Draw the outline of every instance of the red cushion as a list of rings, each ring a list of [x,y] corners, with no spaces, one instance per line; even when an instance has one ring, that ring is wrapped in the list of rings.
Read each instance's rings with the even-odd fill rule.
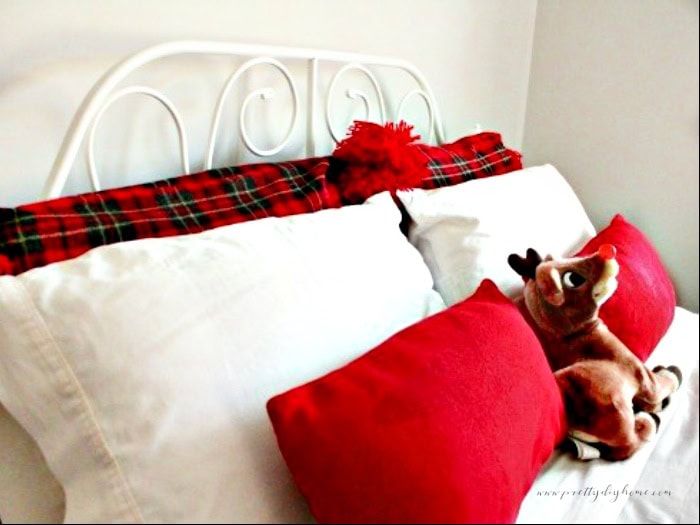
[[[484,281],[473,296],[404,330],[341,369],[271,399],[267,407],[283,455],[315,518],[322,523],[436,523],[513,522],[531,482],[563,436],[565,420],[560,395],[537,339],[514,305],[489,281]]]
[[[616,247],[620,271],[618,277],[618,288],[608,301],[601,307],[600,316],[611,331],[615,334],[641,359],[645,361],[652,352],[668,329],[674,317],[676,302],[674,286],[655,248],[644,234],[620,214],[614,217],[609,225],[585,245],[576,255],[585,255],[595,252],[600,245],[608,243]]]
[[[17,274],[32,268],[75,257],[97,246],[147,237],[161,237],[199,232],[219,226],[271,216],[281,216],[314,211],[340,205],[339,196],[326,184],[327,158],[311,158],[287,162],[250,164],[201,172],[148,183],[59,198],[11,208],[0,208],[0,274]]]

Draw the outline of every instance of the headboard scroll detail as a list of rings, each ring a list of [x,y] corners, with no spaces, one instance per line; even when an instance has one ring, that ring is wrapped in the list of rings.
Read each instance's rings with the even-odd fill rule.
[[[396,101],[393,119],[398,121],[403,117],[407,101],[416,98],[424,103],[428,117],[427,142],[444,143],[442,124],[432,90],[419,70],[409,62],[398,59],[335,51],[211,41],[172,41],[150,47],[137,52],[118,63],[105,73],[87,94],[72,121],[57,155],[44,191],[45,199],[59,196],[82,148],[87,154],[87,170],[94,190],[100,189],[94,153],[95,134],[104,113],[116,101],[135,94],[151,97],[167,110],[176,128],[180,150],[179,155],[183,173],[212,168],[216,143],[220,136],[221,122],[225,104],[233,87],[253,68],[266,66],[282,76],[288,89],[291,114],[288,121],[280,124],[286,130],[282,139],[275,146],[264,148],[254,142],[245,115],[253,99],[269,100],[278,95],[274,87],[268,86],[251,88],[238,106],[238,121],[241,142],[246,149],[258,158],[270,157],[280,152],[298,130],[300,118],[306,122],[302,132],[305,152],[308,156],[317,156],[319,137],[324,133],[336,142],[342,139],[337,130],[346,128],[350,123],[338,118],[334,103],[341,79],[353,70],[366,78],[373,94],[358,87],[346,88],[345,97],[361,104],[364,119],[385,122],[389,119],[385,88],[374,73],[383,69],[404,72],[416,86]],[[245,59],[227,78],[218,96],[210,124],[204,157],[199,165],[193,165],[188,148],[188,137],[183,117],[174,103],[162,91],[147,85],[128,85],[128,77],[145,66],[161,59],[185,55],[190,56],[227,56]],[[337,68],[326,87],[320,80],[320,66]],[[302,84],[306,87],[304,100],[299,80],[290,69],[290,63],[306,71]],[[372,119],[370,113],[371,99],[378,103],[378,118]],[[325,132],[316,122],[320,111],[325,111]]]

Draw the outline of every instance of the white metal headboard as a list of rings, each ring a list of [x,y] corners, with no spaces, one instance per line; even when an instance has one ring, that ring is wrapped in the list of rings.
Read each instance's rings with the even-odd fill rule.
[[[244,117],[249,102],[256,97],[264,99],[272,97],[274,91],[268,86],[249,91],[239,108],[239,126],[242,142],[249,151],[258,157],[268,157],[279,152],[289,140],[300,118],[300,95],[296,80],[286,65],[292,61],[305,63],[306,81],[305,149],[308,156],[316,155],[317,128],[316,116],[319,111],[324,111],[327,131],[336,142],[341,139],[333,129],[333,94],[337,89],[339,78],[351,70],[359,71],[369,80],[379,103],[379,113],[382,123],[388,120],[383,90],[372,69],[379,67],[405,71],[415,82],[415,88],[411,89],[400,99],[393,120],[401,120],[406,101],[417,97],[425,103],[429,120],[430,136],[426,140],[444,143],[444,134],[442,124],[432,90],[419,70],[406,60],[334,51],[207,41],[173,41],[147,48],[130,56],[107,71],[88,93],[74,117],[56,158],[44,190],[44,197],[51,198],[59,196],[70,172],[83,145],[87,155],[88,172],[94,190],[100,189],[94,157],[95,132],[104,113],[115,101],[127,95],[136,93],[152,97],[163,105],[173,119],[179,139],[182,173],[190,173],[191,169],[185,125],[178,109],[160,90],[144,85],[132,85],[120,86],[126,78],[140,68],[157,60],[178,55],[211,55],[240,57],[248,59],[230,74],[220,91],[210,126],[205,157],[201,169],[211,169],[223,108],[230,90],[249,69],[260,64],[272,65],[284,76],[292,97],[292,117],[283,140],[275,147],[264,149],[255,145],[249,134]],[[338,68],[324,93],[320,93],[318,74],[320,63],[329,63]],[[361,102],[368,117],[370,101],[367,93],[361,89],[348,88],[345,93],[347,97]]]

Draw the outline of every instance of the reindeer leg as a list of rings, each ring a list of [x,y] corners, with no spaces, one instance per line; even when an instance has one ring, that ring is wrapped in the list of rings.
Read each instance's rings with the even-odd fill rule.
[[[568,451],[581,460],[588,460],[599,458],[609,461],[623,460],[631,456],[653,437],[658,430],[660,423],[660,417],[654,413],[640,412],[634,415],[631,410],[625,410],[617,413],[616,417],[610,417],[611,413],[609,411],[605,422],[599,420],[592,428],[588,428],[593,434],[579,430],[570,430],[568,438],[562,446],[563,450]]]
[[[634,413],[632,400],[640,382],[627,379],[627,375],[621,375],[619,369],[600,362],[580,362],[555,372],[554,376],[563,395],[569,426],[569,436],[599,450],[601,458],[612,461],[625,459],[638,450],[645,442],[650,440],[658,428],[660,421],[658,415],[645,412]],[[577,447],[574,453],[583,460],[590,452],[586,447]],[[641,366],[640,372],[653,376],[652,372]],[[657,377],[652,377],[650,381],[656,381]]]
[[[597,444],[592,444],[571,435],[569,435],[566,440],[562,443],[561,448],[564,452],[569,452],[578,459],[585,461],[600,458],[601,454]]]
[[[660,422],[659,416],[654,413],[643,412],[639,412],[634,415],[633,423],[623,435],[617,440],[599,446],[602,459],[613,461],[624,460],[632,455],[647,442],[651,440],[652,436],[657,432]]]
[[[635,411],[655,412],[659,412],[668,406],[671,394],[677,391],[682,381],[682,374],[679,368],[675,366],[663,367],[665,366],[657,366],[651,372],[644,367],[640,383],[640,388],[633,400]]]

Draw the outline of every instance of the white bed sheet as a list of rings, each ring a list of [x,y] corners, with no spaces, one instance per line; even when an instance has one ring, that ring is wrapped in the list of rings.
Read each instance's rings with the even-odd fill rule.
[[[608,462],[597,460],[583,463],[557,451],[539,475],[522,504],[517,523],[699,523],[698,471],[699,446],[698,425],[700,421],[698,401],[698,378],[699,370],[698,347],[698,315],[678,307],[671,327],[648,360],[649,366],[677,364],[684,374],[684,381],[668,407],[661,414],[661,424],[658,435],[630,459],[620,462]]]

